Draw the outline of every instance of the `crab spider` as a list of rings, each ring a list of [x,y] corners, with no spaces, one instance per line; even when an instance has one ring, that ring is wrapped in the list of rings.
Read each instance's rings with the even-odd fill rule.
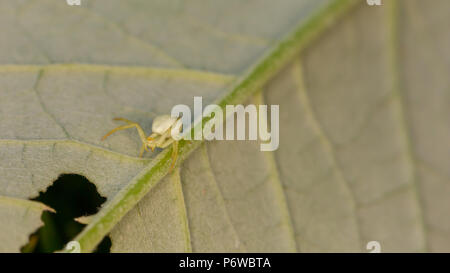
[[[137,130],[142,142],[142,146],[140,152],[139,157],[143,157],[144,150],[147,151],[149,147],[153,152],[155,148],[165,148],[171,144],[173,144],[172,158],[172,162],[170,168],[171,171],[176,163],[178,152],[178,141],[173,140],[171,133],[173,127],[178,133],[182,131],[182,126],[177,126],[179,118],[174,118],[169,115],[163,115],[155,118],[152,125],[152,134],[146,137],[145,133],[141,126],[137,123],[123,118],[114,118],[114,120],[126,122],[128,124],[116,128],[112,130],[103,136],[102,140],[104,140],[113,133],[117,131],[135,127]]]

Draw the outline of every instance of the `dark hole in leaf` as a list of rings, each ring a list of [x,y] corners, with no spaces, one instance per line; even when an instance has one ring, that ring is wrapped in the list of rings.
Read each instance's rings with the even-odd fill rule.
[[[101,196],[97,191],[96,186],[84,177],[80,175],[72,174],[62,174],[45,192],[41,192],[38,197],[31,199],[45,204],[54,209],[57,213],[47,212],[43,212],[41,219],[43,220],[44,225],[31,235],[28,244],[22,247],[21,252],[48,253],[60,250],[79,233],[81,232],[85,225],[75,221],[75,218],[96,214],[100,207],[107,199]],[[110,251],[111,241],[107,235],[98,246],[95,252],[104,253]]]

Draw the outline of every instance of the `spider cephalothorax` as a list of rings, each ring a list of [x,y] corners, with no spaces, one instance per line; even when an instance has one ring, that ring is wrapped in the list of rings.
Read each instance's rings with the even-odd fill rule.
[[[141,139],[142,145],[139,156],[142,157],[145,150],[147,152],[149,147],[153,152],[155,148],[165,148],[171,144],[173,144],[172,159],[172,163],[170,169],[172,169],[177,159],[178,149],[178,141],[173,139],[172,134],[172,129],[179,134],[182,129],[181,123],[178,124],[179,118],[175,118],[168,115],[162,115],[157,117],[153,120],[152,127],[152,134],[147,137],[142,127],[138,123],[122,118],[114,118],[114,120],[123,121],[128,124],[116,128],[107,133],[102,139],[103,140],[112,134],[117,131],[134,127],[136,128]]]

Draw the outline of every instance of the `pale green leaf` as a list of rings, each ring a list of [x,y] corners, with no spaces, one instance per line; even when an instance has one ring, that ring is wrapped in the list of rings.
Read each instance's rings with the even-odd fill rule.
[[[41,216],[42,212],[47,211],[53,211],[52,209],[40,203],[26,200],[0,196],[0,214],[2,218],[2,223],[0,226],[0,252],[15,252],[28,242],[28,235],[34,232],[38,227],[42,225]]]
[[[84,219],[89,224],[78,237],[83,251],[91,251],[109,232],[113,252],[217,252],[364,251],[368,241],[380,241],[383,251],[446,251],[450,243],[450,221],[446,214],[449,203],[450,130],[449,43],[447,33],[449,1],[387,0],[382,7],[370,7],[362,0],[157,1],[83,0],[81,7],[69,7],[62,1],[0,0],[0,20],[2,27],[0,50],[0,228],[4,236],[0,238],[1,251],[19,251],[31,233],[41,225],[40,216],[45,206],[28,200],[44,190],[62,173],[82,174],[96,185],[99,193],[108,199],[98,214]],[[182,103],[192,106],[194,96],[203,96],[204,105],[213,102],[227,104],[248,103],[280,105],[280,148],[271,154],[259,151],[259,142],[235,142],[181,143],[178,168],[167,176],[171,149],[137,158],[141,143],[135,130],[120,131],[103,142],[100,137],[117,125],[111,118],[119,116],[138,121],[148,133],[155,115],[170,113],[171,106]]]

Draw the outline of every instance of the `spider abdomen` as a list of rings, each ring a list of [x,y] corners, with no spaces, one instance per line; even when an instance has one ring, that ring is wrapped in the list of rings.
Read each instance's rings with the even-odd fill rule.
[[[157,117],[153,120],[152,127],[152,132],[155,133],[163,135],[161,134],[163,134],[172,126],[177,122],[177,118],[174,118],[169,115],[162,115]]]

